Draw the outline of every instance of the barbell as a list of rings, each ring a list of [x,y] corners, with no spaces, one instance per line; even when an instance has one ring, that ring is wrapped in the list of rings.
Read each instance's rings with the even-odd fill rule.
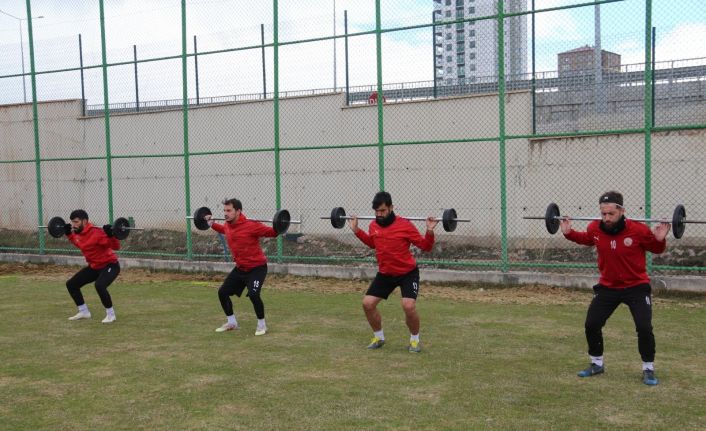
[[[281,209],[277,211],[272,219],[248,219],[255,221],[268,223],[272,223],[273,228],[278,235],[286,233],[289,228],[290,224],[299,224],[302,222],[297,220],[292,220],[289,211],[285,209]],[[186,219],[193,219],[195,227],[200,230],[208,230],[209,228],[208,222],[205,217],[212,214],[211,210],[207,207],[200,207],[195,211],[193,216],[187,216]],[[226,220],[223,218],[211,217],[211,220]]]
[[[560,221],[568,219],[573,220],[581,220],[588,221],[601,220],[601,217],[579,217],[561,216],[557,203],[551,203],[546,207],[545,216],[523,216],[522,219],[535,219],[544,220],[547,231],[551,234],[555,234],[560,229]],[[678,239],[682,237],[684,233],[686,223],[691,223],[706,224],[706,221],[700,220],[687,220],[684,205],[680,204],[674,208],[671,222],[667,219],[641,218],[630,218],[630,220],[641,222],[666,222],[671,223],[673,235]]]
[[[119,217],[113,222],[112,227],[113,236],[119,240],[123,240],[127,238],[131,230],[145,230],[140,228],[131,227],[127,218]],[[65,227],[66,223],[64,219],[58,216],[57,216],[50,219],[47,225],[37,226],[40,228],[46,228],[51,236],[55,238],[59,238],[65,234]]]
[[[456,209],[450,208],[444,210],[441,218],[435,218],[436,221],[441,221],[444,229],[447,232],[453,232],[456,228],[458,222],[469,222],[472,220],[466,219],[461,219],[457,218]],[[345,220],[349,220],[353,218],[352,216],[347,216],[343,207],[335,207],[331,212],[330,216],[320,217],[322,219],[330,219],[332,226],[337,229],[342,229],[345,225]],[[409,220],[420,221],[424,221],[428,218],[422,217],[403,217]],[[371,216],[357,216],[356,219],[369,220],[373,220],[377,217]]]

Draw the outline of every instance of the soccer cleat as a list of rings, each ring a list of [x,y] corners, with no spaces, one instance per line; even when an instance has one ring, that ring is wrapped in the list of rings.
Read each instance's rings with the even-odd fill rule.
[[[267,333],[267,328],[266,326],[260,327],[258,326],[255,333],[255,336],[259,336],[264,335]]]
[[[592,363],[590,366],[585,369],[578,372],[577,375],[580,377],[590,377],[604,372],[604,367]]]
[[[411,353],[420,353],[421,351],[421,347],[420,342],[415,340],[411,340],[409,344],[408,351]]]
[[[385,344],[385,340],[374,336],[371,340],[370,344],[367,347],[367,349],[376,349],[380,348]]]
[[[73,321],[85,319],[89,319],[92,317],[91,316],[90,312],[78,312],[77,314],[68,318],[69,321]]]
[[[654,370],[648,369],[647,370],[643,370],[643,383],[650,386],[657,385],[659,382],[657,378],[654,373]]]
[[[112,323],[116,321],[116,317],[113,313],[113,315],[106,315],[106,316],[102,321],[102,323],[107,324]]]
[[[238,326],[233,324],[227,323],[224,324],[215,330],[215,332],[221,333],[222,332],[231,331],[239,328],[238,327]]]

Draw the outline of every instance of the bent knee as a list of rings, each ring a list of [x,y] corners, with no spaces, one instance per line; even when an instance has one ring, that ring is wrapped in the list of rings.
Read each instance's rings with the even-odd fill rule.
[[[653,329],[653,326],[648,324],[646,325],[640,325],[636,326],[636,332],[639,334],[648,334],[652,333]]]
[[[416,301],[412,300],[403,300],[402,303],[402,308],[404,312],[408,314],[415,313],[416,311]]]

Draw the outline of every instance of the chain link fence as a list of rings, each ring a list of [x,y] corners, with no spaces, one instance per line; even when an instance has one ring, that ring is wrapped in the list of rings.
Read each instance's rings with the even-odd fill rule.
[[[187,218],[197,207],[208,206],[219,216],[224,198],[238,197],[250,218],[271,218],[278,208],[287,208],[298,221],[284,237],[262,240],[268,256],[274,261],[349,264],[374,261],[374,253],[362,245],[347,228],[336,231],[324,217],[340,205],[350,214],[370,214],[373,194],[382,188],[392,193],[396,211],[403,216],[440,216],[445,208],[455,208],[459,217],[473,220],[448,233],[437,227],[437,244],[431,253],[415,252],[421,264],[447,268],[554,271],[569,268],[594,272],[594,252],[547,233],[543,222],[522,219],[530,214],[542,216],[548,203],[556,202],[564,215],[597,216],[597,197],[609,188],[624,192],[629,217],[670,217],[675,205],[684,204],[691,219],[706,219],[703,173],[706,151],[706,13],[700,0],[684,0],[677,9],[667,0],[609,0],[590,2],[551,0],[431,0],[413,2],[332,0],[243,4],[234,0],[132,3],[70,1],[60,8],[48,0],[31,0],[10,10],[0,9],[0,181],[0,252],[77,253],[65,240],[53,238],[37,226],[82,207],[98,225],[125,216],[145,231],[133,231],[123,245],[121,255],[173,259],[230,260],[223,239],[211,231],[197,231]],[[650,271],[706,271],[706,226],[689,223],[684,239],[669,239],[668,251],[651,260]]]

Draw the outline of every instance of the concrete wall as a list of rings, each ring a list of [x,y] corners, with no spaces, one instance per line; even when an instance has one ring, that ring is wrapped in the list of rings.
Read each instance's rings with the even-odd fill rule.
[[[490,94],[385,105],[383,134],[386,142],[433,141],[419,145],[392,145],[385,148],[385,183],[402,215],[441,214],[442,208],[455,207],[460,217],[473,219],[473,224],[462,224],[453,235],[493,245],[501,234],[499,144],[495,141],[432,144],[436,141],[491,138],[498,135],[498,96]],[[377,106],[345,107],[345,94],[282,99],[280,103],[281,187],[282,205],[303,221],[302,230],[308,233],[332,233],[328,221],[318,219],[336,206],[344,206],[349,213],[369,214],[371,197],[379,187]],[[548,238],[542,222],[521,220],[522,215],[543,215],[548,202],[557,202],[564,214],[595,215],[597,195],[610,188],[625,192],[630,215],[641,216],[644,192],[644,135],[636,134],[507,141],[507,206],[510,239]],[[189,183],[192,209],[206,204],[216,211],[223,197],[240,197],[249,216],[271,217],[275,209],[273,101],[258,101],[196,108],[189,111],[189,150],[193,152],[244,150],[237,154],[193,155],[189,158]],[[114,216],[133,216],[141,227],[166,227],[181,230],[185,228],[185,172],[182,110],[110,116]],[[705,189],[706,130],[654,134],[652,138],[653,215],[670,215],[677,202],[687,205],[687,214],[706,216],[706,201],[700,192]],[[0,154],[3,160],[29,160],[25,163],[0,164],[0,200],[9,203],[0,207],[0,227],[36,228],[36,202],[33,136],[30,105],[0,106]],[[43,209],[47,219],[83,206],[98,223],[107,221],[107,164],[106,160],[44,161],[42,165]],[[105,156],[105,118],[80,118],[80,100],[40,103],[41,157]],[[506,95],[507,134],[529,134],[531,130],[531,93],[517,92]],[[689,226],[689,238],[706,238],[706,230]],[[332,149],[311,149],[318,146],[340,146]]]

